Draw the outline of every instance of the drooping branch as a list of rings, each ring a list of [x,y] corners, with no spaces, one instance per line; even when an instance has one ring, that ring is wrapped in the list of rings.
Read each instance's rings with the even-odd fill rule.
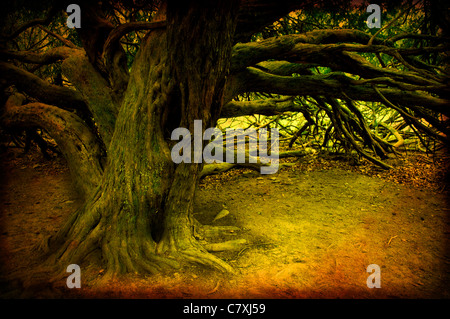
[[[449,45],[440,45],[432,47],[408,48],[393,48],[389,41],[382,44],[376,38],[373,45],[365,45],[370,36],[362,31],[354,30],[317,30],[301,34],[294,34],[270,38],[257,42],[236,44],[233,50],[232,72],[237,72],[248,66],[252,66],[271,74],[288,75],[271,72],[270,68],[261,67],[262,61],[269,59],[285,60],[292,63],[290,67],[297,65],[309,66],[313,65],[329,67],[333,70],[346,72],[369,79],[384,77],[388,85],[405,89],[406,84],[422,85],[414,89],[422,90],[442,96],[447,96],[449,92],[447,82],[449,77],[438,70],[415,59],[416,55],[448,51]],[[356,53],[370,53],[378,54],[383,53],[391,56],[410,71],[402,71],[390,68],[378,68]]]
[[[433,126],[446,135],[444,136],[435,132],[428,127],[423,124],[420,120],[412,115],[405,109],[399,106],[393,104],[378,88],[374,87],[374,89],[383,101],[384,104],[399,112],[407,124],[414,126],[420,130],[426,133],[427,135],[432,136],[441,141],[448,143],[449,136],[448,133],[448,126],[446,127],[440,123],[436,123],[433,121],[429,121]]]
[[[341,71],[360,76],[366,79],[370,79],[380,77],[385,77],[397,82],[398,83],[403,82],[406,84],[411,84],[427,86],[435,86],[440,84],[443,82],[433,80],[415,72],[406,72],[391,68],[380,68],[374,65],[359,55],[352,52],[343,51],[341,52],[334,52],[331,60],[330,54],[318,53],[315,57],[311,55],[317,62],[321,61],[321,65],[329,67],[336,71]]]
[[[0,62],[0,73],[2,73],[2,77],[9,83],[16,85],[17,88],[44,103],[60,106],[67,109],[78,110],[84,113],[88,110],[80,92],[64,87],[53,85],[33,74],[15,66],[9,63]]]
[[[301,62],[319,63],[323,61],[325,66],[329,59],[344,52],[377,53],[384,53],[393,57],[410,70],[415,72],[425,78],[430,79],[428,81],[443,82],[447,79],[443,76],[438,76],[435,72],[431,72],[425,69],[416,67],[407,61],[407,57],[430,53],[443,52],[450,50],[450,46],[446,45],[440,45],[433,47],[411,48],[394,48],[383,45],[367,45],[343,43],[335,44],[318,44],[300,43],[295,45],[293,49],[282,57],[290,61]]]
[[[357,152],[370,161],[385,169],[390,169],[393,167],[388,164],[380,160],[368,153],[358,144],[353,135],[351,131],[348,130],[345,124],[346,121],[342,118],[344,115],[341,109],[339,104],[333,99],[328,99],[329,102],[332,108],[332,113],[329,113],[331,119],[334,119],[333,123],[334,127],[338,129],[342,133],[345,140],[350,143]]]
[[[369,35],[357,30],[318,30],[300,35],[290,35],[268,39],[258,42],[246,43],[236,45],[233,52],[233,70],[238,70],[245,65],[252,65],[258,68],[260,64],[268,62],[253,63],[263,59],[285,59],[294,64],[306,66],[312,64],[329,67],[336,71],[343,71],[366,78],[387,77],[407,83],[425,85],[424,90],[430,91],[430,86],[442,85],[435,89],[435,94],[449,93],[446,83],[448,79],[444,76],[438,76],[434,68],[419,61],[413,55],[423,54],[433,52],[443,52],[448,50],[448,46],[442,45],[434,47],[410,48],[394,48],[390,45],[381,45],[379,41],[375,40],[376,45],[365,45]],[[388,68],[378,68],[362,57],[350,51],[359,52],[373,52],[377,54],[381,52],[392,56],[413,72],[406,72]],[[268,73],[277,74],[268,69],[260,68]],[[360,43],[361,44],[345,43],[335,43],[344,41]],[[390,43],[388,40],[382,43]]]
[[[99,183],[103,172],[102,164],[103,158],[102,152],[97,138],[81,119],[73,113],[51,105],[36,102],[20,105],[25,99],[21,93],[10,97],[7,102],[1,117],[0,122],[6,127],[15,127],[28,128],[39,127],[44,129],[55,141],[66,159],[74,181],[77,188],[82,195],[86,195],[92,191]]]
[[[309,33],[280,36],[249,43],[239,43],[233,47],[232,76],[228,82],[223,117],[230,111],[233,116],[247,115],[251,112],[267,115],[278,114],[277,105],[269,101],[252,101],[238,102],[234,100],[237,95],[249,92],[261,92],[279,95],[325,97],[331,101],[333,107],[325,110],[333,123],[327,128],[327,135],[333,127],[336,135],[346,149],[352,148],[371,161],[385,168],[390,167],[373,156],[378,156],[382,159],[386,157],[386,153],[394,151],[393,146],[380,138],[369,129],[363,116],[352,102],[357,100],[383,103],[399,112],[410,125],[442,141],[447,139],[443,136],[448,134],[448,123],[438,119],[432,114],[442,114],[449,117],[448,100],[450,94],[448,74],[441,68],[423,62],[416,56],[447,52],[449,48],[441,39],[430,46],[410,48],[394,47],[394,43],[389,40],[382,41],[359,30],[317,30]],[[388,67],[382,62],[380,53],[390,57],[400,68]],[[377,66],[362,55],[368,53],[373,53],[382,67]],[[318,66],[331,68],[331,72],[321,75]],[[342,107],[336,99],[346,101],[348,108]],[[296,110],[295,105],[287,106],[284,110]],[[373,151],[374,155],[364,149],[367,145]],[[303,132],[308,123],[297,132]]]
[[[16,85],[19,89],[42,102],[71,110],[78,110],[84,119],[90,122],[90,113],[94,118],[100,135],[106,146],[109,145],[114,129],[115,122],[120,104],[120,99],[111,89],[107,82],[88,60],[84,50],[65,47],[57,47],[48,50],[43,53],[39,53],[24,51],[16,51],[6,50],[0,51],[0,56],[6,59],[12,59],[26,63],[45,64],[51,64],[60,61],[63,73],[78,90],[75,90],[60,86],[51,84],[31,73],[8,63],[0,62],[0,69],[5,74],[4,78],[10,83]]]
[[[358,139],[353,132],[354,128],[351,127],[351,122],[348,118],[341,106],[335,99],[331,98],[326,99],[328,103],[331,107],[329,107],[321,97],[314,97],[321,109],[325,111],[330,119],[335,130],[337,134],[337,139],[339,139],[344,145],[347,149],[346,145],[350,145],[362,156],[377,165],[385,169],[393,168],[391,166],[365,151],[362,146],[358,143]],[[369,141],[364,141],[372,147],[375,145],[370,143],[374,141],[370,132],[366,131],[364,133],[369,135]],[[357,125],[359,123],[352,122]],[[361,127],[356,128],[361,130]]]
[[[311,75],[314,73],[309,69],[319,65],[315,64],[293,63],[293,62],[274,60],[276,61],[263,61],[254,65],[254,67],[271,74],[283,76],[290,76],[294,74]]]
[[[293,34],[277,37],[269,38],[258,42],[238,43],[233,48],[231,64],[231,72],[236,72],[248,66],[251,66],[259,62],[275,58],[280,60],[289,57],[295,56],[303,61],[308,59],[302,55],[308,52],[308,56],[316,54],[319,50],[313,50],[313,48],[320,48],[316,45],[323,44],[321,45],[334,44],[340,42],[345,42],[366,43],[371,37],[367,34],[358,30],[340,29],[342,30],[317,30],[300,34]]]

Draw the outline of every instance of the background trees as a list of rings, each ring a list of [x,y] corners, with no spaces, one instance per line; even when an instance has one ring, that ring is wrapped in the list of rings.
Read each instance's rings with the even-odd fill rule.
[[[263,43],[248,46],[237,44],[234,49],[233,64],[234,81],[228,87],[227,100],[221,113],[222,118],[259,114],[278,116],[278,121],[271,117],[265,119],[276,125],[292,138],[288,141],[291,147],[300,141],[299,136],[314,136],[316,149],[326,145],[335,149],[356,151],[380,165],[385,153],[394,151],[391,146],[408,145],[412,143],[423,150],[430,150],[436,140],[445,141],[448,128],[444,118],[447,89],[445,83],[447,22],[443,3],[425,1],[416,3],[382,4],[383,30],[366,28],[366,4],[353,5],[347,10],[344,2],[328,7],[324,4],[293,3],[276,9],[268,1],[260,11],[259,23],[264,26],[248,31],[250,23],[245,17],[253,10],[251,1],[241,6],[238,30],[242,30],[234,39]],[[61,65],[70,50],[82,45],[78,31],[66,27],[64,15],[54,13],[64,9],[64,4],[43,10],[15,2],[9,7],[11,15],[5,15],[4,44],[14,50],[4,51],[2,56],[12,58],[25,67],[33,66],[33,73],[65,87],[73,87],[73,83],[61,75]],[[155,14],[156,4],[134,8],[126,3],[103,7],[112,25],[120,26],[110,34],[106,47],[111,51],[111,43],[120,40],[127,67],[131,66],[146,28],[158,25],[147,22]],[[88,122],[92,120],[90,112],[81,97],[74,92],[46,86],[36,78],[27,79],[18,69],[10,70],[3,64],[5,81],[15,75],[15,87],[26,86],[26,91],[53,105],[71,110]],[[326,109],[333,109],[327,101],[316,101],[314,97],[323,98],[324,92],[340,100],[335,104],[349,114],[332,120]],[[357,108],[363,117],[357,115],[351,107],[345,107],[344,98],[372,103],[357,102]],[[257,51],[259,48],[269,48],[262,56],[249,55],[247,51]],[[279,122],[283,119],[288,122],[294,118],[298,120],[285,130]],[[294,11],[272,24],[274,20],[296,6],[304,9]],[[94,123],[98,130],[114,130],[106,124]],[[346,122],[348,134],[339,127],[341,121]],[[377,36],[371,46],[365,46],[376,32]],[[48,50],[44,57],[37,58],[37,52]],[[257,69],[245,69],[244,73],[236,71],[250,65]],[[125,84],[127,71],[113,73],[122,75]],[[414,135],[415,139],[404,143],[404,139]],[[108,93],[104,89],[104,99],[111,100]],[[297,45],[293,51],[287,47]],[[345,41],[354,46],[344,46]],[[281,76],[287,76],[296,79],[286,79]],[[289,81],[290,85],[284,85],[283,81]],[[32,80],[36,82],[33,86],[29,85]],[[366,123],[357,123],[363,118]],[[112,123],[114,118],[104,121]],[[12,82],[4,82],[5,87]]]
[[[250,45],[263,51],[270,46],[263,54],[271,55],[278,60],[260,62],[236,77],[243,77],[244,86],[251,86],[252,93],[243,96],[239,102],[232,101],[225,105],[222,114],[238,115],[239,112],[268,115],[278,114],[267,119],[273,126],[279,123],[289,148],[298,143],[300,135],[305,138],[303,146],[314,145],[316,149],[355,150],[362,156],[385,168],[389,167],[382,160],[402,146],[418,142],[421,150],[430,150],[435,140],[445,142],[448,131],[445,106],[448,88],[445,83],[446,45],[441,41],[441,54],[428,47],[439,44],[423,41],[438,41],[436,35],[445,33],[430,16],[435,9],[428,2],[419,6],[391,7],[383,15],[384,27],[380,30],[367,30],[361,10],[365,7],[347,11],[339,10],[330,12],[314,9],[292,13],[255,36],[258,42]],[[441,65],[442,76],[441,89],[428,91],[430,96],[417,86],[423,76],[430,80],[435,76],[425,75],[436,62]],[[300,114],[300,121],[290,127],[292,113],[282,113],[291,110]],[[237,44],[234,51],[237,57],[239,50],[245,51],[245,45]],[[424,36],[424,31],[434,29],[434,37]],[[306,31],[310,32],[303,39],[295,35]],[[326,26],[328,30],[317,30],[317,25]],[[245,63],[245,58],[236,58],[241,63]],[[404,142],[414,134],[415,139]],[[251,55],[251,63],[258,59]],[[439,106],[433,102],[444,103]],[[283,76],[293,77],[289,80]]]

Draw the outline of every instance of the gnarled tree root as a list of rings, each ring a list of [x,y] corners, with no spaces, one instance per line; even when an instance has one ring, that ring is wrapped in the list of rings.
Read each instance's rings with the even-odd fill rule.
[[[204,247],[207,251],[211,252],[228,251],[239,251],[244,248],[247,244],[247,240],[243,239],[235,239],[237,240],[232,240],[219,243],[215,243],[205,244]]]

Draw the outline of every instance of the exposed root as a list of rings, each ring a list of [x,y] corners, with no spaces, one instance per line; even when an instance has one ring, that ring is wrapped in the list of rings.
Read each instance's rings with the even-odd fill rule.
[[[231,235],[236,235],[241,229],[237,227],[233,226],[217,226],[203,225],[199,223],[199,222],[195,220],[194,223],[194,233],[196,238],[211,238],[224,236]]]
[[[167,235],[158,243],[157,250],[158,254],[171,256],[183,263],[195,263],[219,270],[225,272],[234,273],[235,271],[230,265],[221,259],[209,253],[192,235],[183,237],[181,236],[173,236]]]
[[[248,242],[244,239],[235,239],[237,240],[232,240],[219,243],[213,243],[204,245],[204,246],[206,250],[211,252],[226,251],[239,251],[244,248],[244,247],[247,243]]]

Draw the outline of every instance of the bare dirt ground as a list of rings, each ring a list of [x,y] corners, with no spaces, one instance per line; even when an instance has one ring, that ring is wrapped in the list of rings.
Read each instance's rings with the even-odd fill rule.
[[[206,177],[200,184],[196,199],[195,217],[203,224],[237,226],[242,230],[216,240],[245,239],[248,243],[239,250],[216,253],[236,269],[236,274],[224,274],[199,267],[180,270],[170,274],[149,276],[129,275],[101,288],[92,285],[90,278],[101,277],[101,267],[82,274],[82,289],[69,289],[62,284],[51,289],[47,287],[27,292],[9,276],[16,270],[26,271],[35,258],[34,247],[40,240],[56,231],[68,216],[82,204],[70,183],[70,175],[63,160],[58,158],[46,162],[37,151],[26,155],[15,149],[8,149],[2,156],[2,180],[0,192],[0,232],[1,264],[0,295],[4,298],[16,297],[39,298],[450,298],[450,254],[449,249],[450,220],[447,189],[443,183],[443,165],[423,156],[411,156],[396,160],[397,168],[387,172],[379,170],[370,165],[352,166],[348,163],[315,157],[291,161],[291,166],[281,169],[277,174],[262,176],[251,170],[235,170],[219,175]],[[369,274],[366,270],[370,264],[378,264],[381,270],[381,288],[367,288],[367,280]],[[231,213],[218,220],[212,220],[224,207]]]

